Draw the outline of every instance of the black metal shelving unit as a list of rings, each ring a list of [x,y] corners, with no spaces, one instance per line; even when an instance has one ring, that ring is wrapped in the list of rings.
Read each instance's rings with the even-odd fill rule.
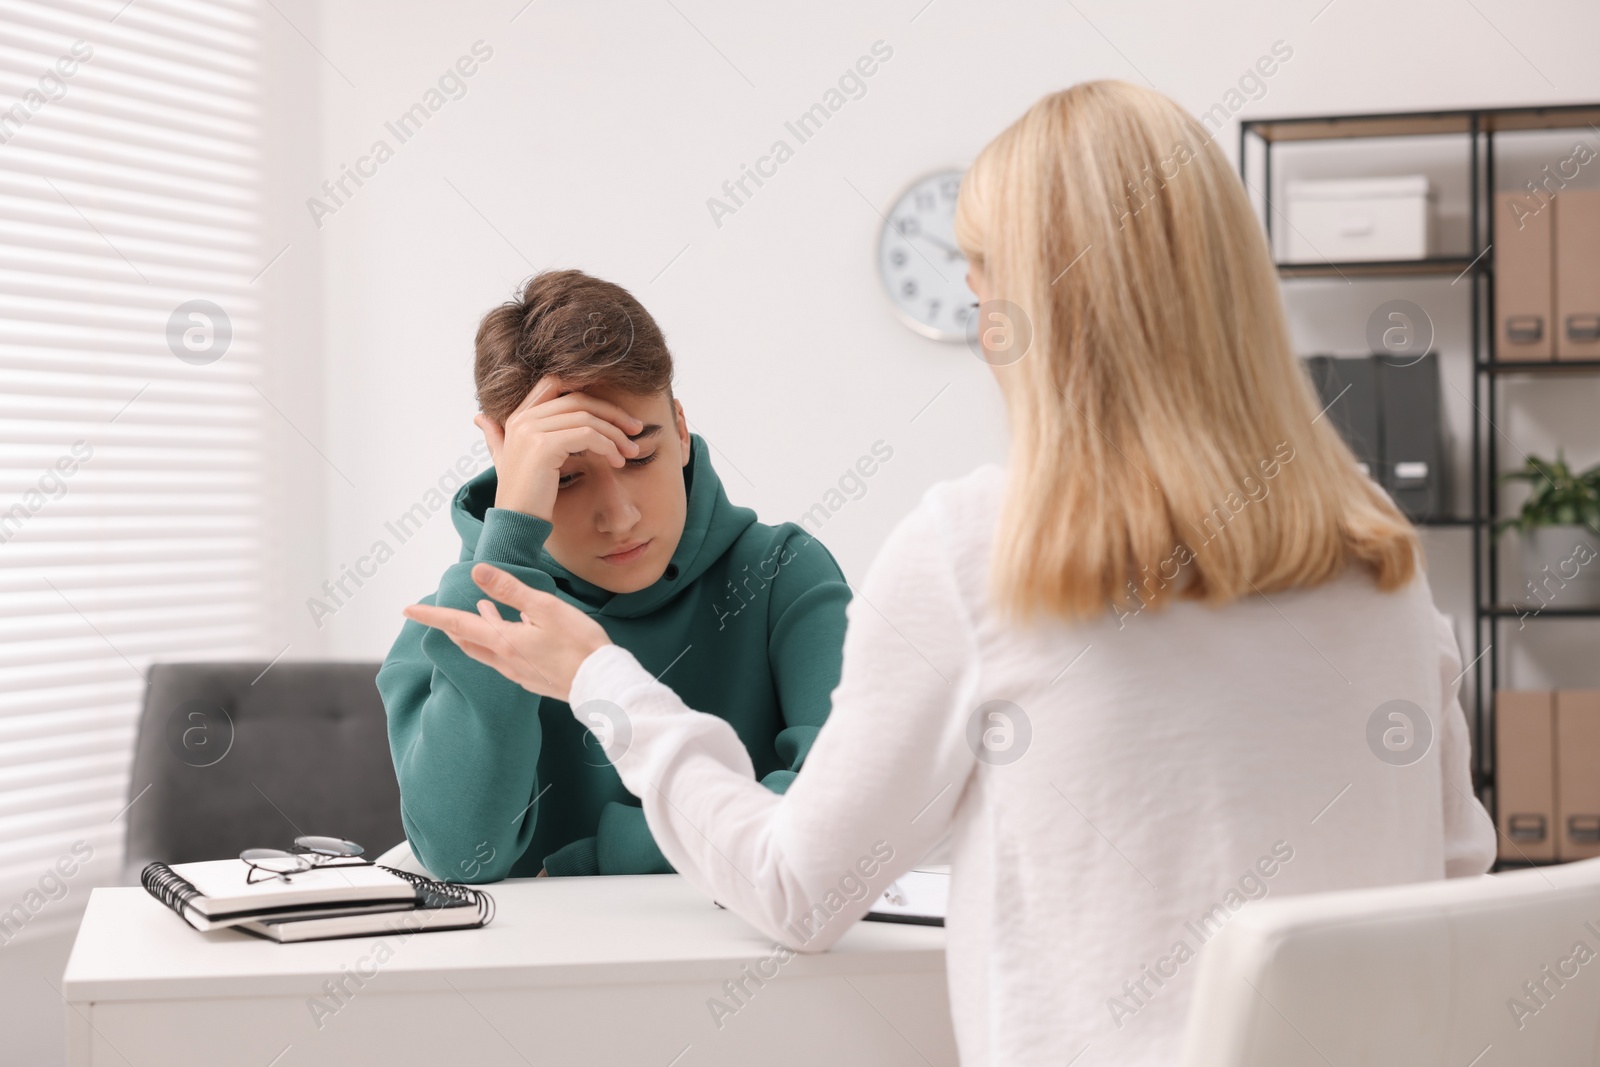
[[[1260,208],[1270,248],[1273,230],[1272,169],[1275,144],[1429,136],[1467,138],[1469,177],[1469,248],[1467,254],[1394,261],[1277,264],[1281,280],[1306,278],[1391,279],[1471,275],[1470,359],[1472,363],[1471,512],[1468,516],[1423,522],[1418,525],[1470,528],[1472,541],[1474,618],[1473,769],[1477,793],[1494,815],[1493,698],[1500,679],[1499,624],[1527,611],[1499,601],[1499,547],[1493,531],[1499,508],[1496,422],[1499,382],[1507,377],[1591,373],[1600,369],[1600,360],[1501,361],[1497,358],[1494,299],[1494,222],[1495,136],[1503,132],[1600,128],[1600,103],[1242,120],[1239,133],[1239,170],[1247,190]],[[1600,608],[1546,608],[1531,616],[1539,619],[1600,618]],[[1249,147],[1253,138],[1261,147],[1261,185],[1252,184]]]

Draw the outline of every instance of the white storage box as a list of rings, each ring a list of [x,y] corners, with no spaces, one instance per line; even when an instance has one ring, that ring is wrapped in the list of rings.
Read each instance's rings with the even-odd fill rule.
[[[1338,262],[1420,259],[1432,254],[1433,193],[1429,179],[1424,174],[1392,177],[1287,182],[1286,263],[1333,261]]]

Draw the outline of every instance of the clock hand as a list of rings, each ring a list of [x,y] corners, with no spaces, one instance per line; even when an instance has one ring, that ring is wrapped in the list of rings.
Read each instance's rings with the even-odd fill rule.
[[[947,257],[951,259],[964,258],[964,253],[958,248],[945,241],[925,232],[918,235],[925,239],[934,243],[946,251]]]

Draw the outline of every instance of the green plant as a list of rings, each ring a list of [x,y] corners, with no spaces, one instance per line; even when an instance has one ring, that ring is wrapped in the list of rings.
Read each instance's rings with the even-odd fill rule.
[[[1500,481],[1524,481],[1534,487],[1517,517],[1496,522],[1497,535],[1512,527],[1524,532],[1540,527],[1556,525],[1583,525],[1600,532],[1600,463],[1578,473],[1572,472],[1560,449],[1554,462],[1528,455],[1522,469],[1501,473]]]

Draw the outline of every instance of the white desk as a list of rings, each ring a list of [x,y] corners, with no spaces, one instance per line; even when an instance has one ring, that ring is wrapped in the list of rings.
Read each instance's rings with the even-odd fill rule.
[[[387,937],[392,956],[382,961],[378,936],[284,946],[225,929],[201,935],[138,887],[94,889],[64,974],[70,1067],[200,1067],[402,1063],[521,1067],[530,1064],[696,1067],[709,1064],[952,1065],[957,1062],[948,1008],[943,928],[874,922],[858,922],[831,950],[764,964],[768,977],[738,1004],[723,987],[773,955],[773,942],[732,912],[719,908],[677,875],[518,879],[484,886],[497,900],[498,914],[487,928]],[[717,1022],[708,1003],[713,997],[739,1010]],[[323,983],[351,974],[338,1001],[328,995]]]

